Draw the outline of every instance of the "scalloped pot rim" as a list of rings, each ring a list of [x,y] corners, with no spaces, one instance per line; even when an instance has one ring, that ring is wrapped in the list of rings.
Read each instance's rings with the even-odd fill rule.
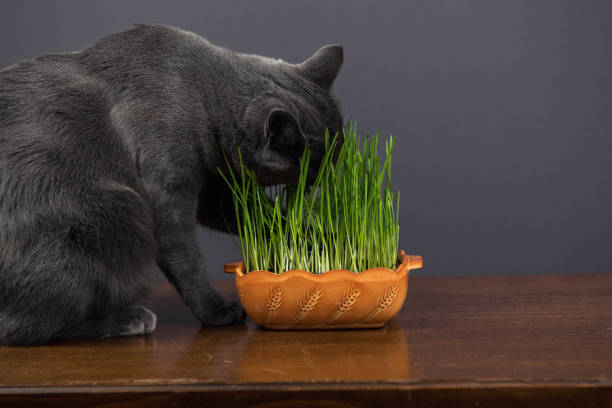
[[[398,313],[404,303],[408,286],[408,271],[423,267],[423,258],[418,255],[407,255],[401,250],[398,254],[400,264],[396,270],[382,267],[368,269],[360,273],[354,273],[345,269],[335,269],[318,275],[304,270],[292,270],[277,274],[264,270],[259,270],[243,273],[244,266],[242,262],[226,263],[224,270],[229,273],[234,273],[238,296],[248,315],[257,323],[267,328],[277,330],[314,329],[369,328],[381,327]]]
[[[229,273],[235,273],[236,277],[242,277],[252,279],[256,279],[263,276],[274,279],[280,282],[289,278],[300,276],[305,278],[317,280],[322,279],[340,278],[346,276],[354,279],[360,277],[364,279],[381,272],[386,273],[405,273],[413,269],[418,269],[423,267],[423,260],[421,256],[417,255],[407,255],[403,250],[397,255],[401,262],[396,270],[384,267],[373,267],[359,273],[354,273],[345,269],[334,269],[321,274],[314,274],[305,270],[293,269],[277,274],[267,270],[254,270],[244,274],[244,266],[243,262],[235,262],[226,264],[225,271]]]

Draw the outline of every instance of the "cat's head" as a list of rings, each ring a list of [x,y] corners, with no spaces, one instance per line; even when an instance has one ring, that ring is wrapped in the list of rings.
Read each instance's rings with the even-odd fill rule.
[[[328,45],[316,51],[314,55],[300,64],[290,64],[280,60],[261,59],[260,72],[266,79],[260,83],[260,89],[247,108],[243,120],[243,128],[245,133],[239,142],[244,162],[253,171],[262,185],[285,184],[295,184],[298,179],[300,158],[306,146],[310,148],[311,156],[309,174],[310,181],[315,176],[325,151],[325,130],[328,129],[332,137],[338,132],[338,143],[342,144],[342,134],[343,120],[338,102],[331,92],[331,87],[343,63],[343,48],[338,45]]]

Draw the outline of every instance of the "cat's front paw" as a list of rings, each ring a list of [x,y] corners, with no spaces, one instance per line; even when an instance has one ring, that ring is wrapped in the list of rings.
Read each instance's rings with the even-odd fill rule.
[[[230,303],[223,302],[207,309],[206,313],[200,316],[201,323],[205,326],[222,326],[240,323],[246,318],[246,314],[240,303],[236,302],[228,302]]]
[[[118,316],[114,322],[114,326],[107,336],[129,336],[146,334],[150,334],[155,330],[157,323],[157,316],[152,311],[145,307],[140,305],[135,305],[130,307],[123,313]]]

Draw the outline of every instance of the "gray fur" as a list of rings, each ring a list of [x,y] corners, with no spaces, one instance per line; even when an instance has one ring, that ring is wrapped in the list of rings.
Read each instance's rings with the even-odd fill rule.
[[[209,283],[195,235],[196,223],[227,232],[236,232],[231,197],[216,169],[224,164],[223,149],[234,169],[238,169],[238,147],[246,164],[255,171],[262,184],[295,183],[299,153],[307,143],[313,151],[313,169],[324,151],[323,129],[340,130],[343,120],[330,88],[342,62],[342,47],[326,46],[301,65],[252,55],[236,53],[213,45],[195,34],[160,25],[139,25],[132,29],[108,36],[80,52],[44,56],[0,70],[0,345],[41,344],[53,339],[138,334],[154,330],[156,315],[140,305],[151,291],[155,268],[159,266],[203,325],[225,325],[241,321],[245,315],[239,305],[225,302]]]

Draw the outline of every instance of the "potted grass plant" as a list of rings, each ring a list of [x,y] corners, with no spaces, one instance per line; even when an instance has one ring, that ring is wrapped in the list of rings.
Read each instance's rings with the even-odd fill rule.
[[[243,165],[239,173],[219,171],[233,193],[242,261],[225,264],[225,271],[235,274],[239,297],[248,315],[259,324],[272,329],[308,329],[380,327],[401,309],[407,292],[409,270],[422,267],[421,256],[410,256],[398,250],[399,232],[398,218],[399,192],[395,196],[391,184],[391,156],[395,141],[392,137],[385,141],[385,156],[382,162],[378,154],[379,136],[359,138],[355,124],[344,131],[344,141],[339,148],[336,137],[325,134],[326,151],[314,180],[308,180],[310,153],[306,148],[300,160],[300,175],[296,185],[277,186],[266,189],[258,183],[255,174]]]

